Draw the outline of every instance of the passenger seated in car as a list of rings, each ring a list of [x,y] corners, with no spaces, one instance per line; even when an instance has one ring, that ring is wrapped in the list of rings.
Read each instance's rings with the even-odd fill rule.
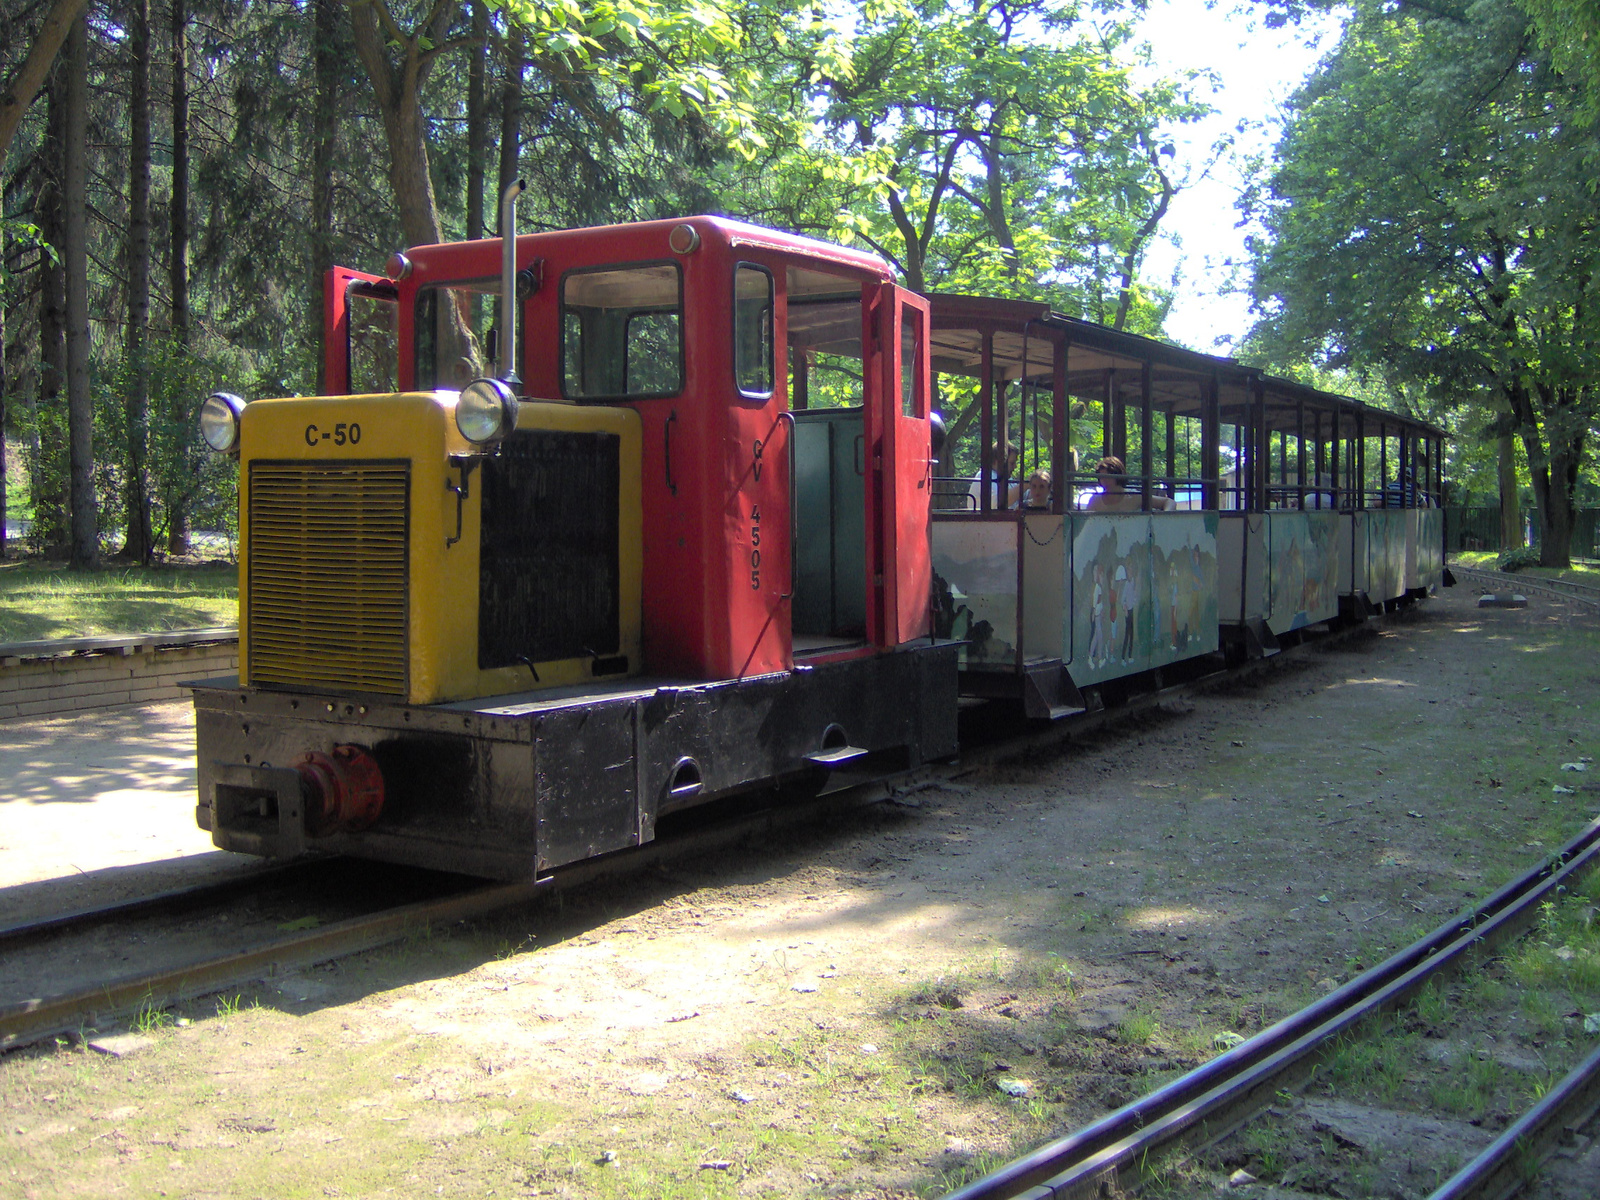
[[[1039,468],[1029,474],[1025,483],[1022,497],[1017,506],[1020,510],[1031,511],[1040,511],[1048,509],[1050,501],[1051,475],[1049,469]]]
[[[1095,472],[1102,490],[1090,497],[1086,507],[1093,511],[1116,512],[1133,512],[1142,510],[1141,497],[1138,493],[1129,492],[1126,487],[1125,465],[1120,457],[1108,456],[1100,460],[1096,465]],[[1171,501],[1166,497],[1151,494],[1149,506],[1151,510],[1163,510],[1169,507]]]
[[[1318,473],[1314,479],[1316,490],[1306,493],[1302,502],[1302,507],[1310,509],[1331,509],[1336,508],[1332,477],[1326,473]]]
[[[991,510],[1011,509],[1018,503],[1022,488],[1015,475],[1018,459],[1018,447],[1007,439],[1002,445],[995,445],[986,449],[983,456],[983,464],[991,473],[990,490]],[[971,478],[969,491],[972,511],[980,509],[983,490],[983,473],[981,470]]]

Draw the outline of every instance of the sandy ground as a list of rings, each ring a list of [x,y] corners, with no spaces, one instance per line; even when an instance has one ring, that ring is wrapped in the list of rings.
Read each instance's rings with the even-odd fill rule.
[[[923,1196],[1116,1106],[1209,1056],[1218,1033],[1250,1033],[1480,896],[1578,828],[1600,798],[1580,788],[1556,794],[1561,765],[1600,744],[1600,620],[1560,602],[1537,599],[1524,611],[1482,612],[1457,588],[1378,633],[1060,753],[973,771],[906,807],[880,809],[769,843],[589,888],[496,921],[263,984],[242,1003],[201,1001],[122,1060],[62,1047],[0,1059],[5,1185],[24,1196],[133,1194],[220,1195]],[[12,867],[14,880],[72,863],[87,870],[205,844],[190,832],[178,709],[126,725],[124,772],[150,771],[164,800],[95,799],[87,750],[67,770],[86,796],[78,810],[22,793],[0,807],[0,845],[39,834],[58,867]],[[172,812],[154,839],[132,805]],[[86,853],[92,839],[111,842],[101,860]]]

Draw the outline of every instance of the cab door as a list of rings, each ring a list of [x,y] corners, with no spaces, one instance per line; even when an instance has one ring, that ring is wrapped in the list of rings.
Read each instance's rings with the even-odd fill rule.
[[[867,491],[868,559],[868,638],[884,648],[908,642],[928,632],[931,565],[929,542],[932,472],[929,414],[930,372],[927,350],[930,308],[924,299],[893,284],[867,285],[863,299],[863,362],[865,386],[865,431],[870,463]]]
[[[388,394],[399,390],[398,373],[399,348],[398,289],[391,280],[336,265],[326,273],[324,281],[324,351],[323,380],[319,391],[324,395]]]

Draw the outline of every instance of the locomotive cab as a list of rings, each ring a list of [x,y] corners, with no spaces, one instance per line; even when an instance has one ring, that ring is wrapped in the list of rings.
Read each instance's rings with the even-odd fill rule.
[[[646,449],[640,468],[644,670],[710,680],[791,669],[796,654],[872,653],[910,641],[927,630],[930,439],[925,301],[892,285],[885,265],[868,255],[723,220],[697,219],[519,238],[520,306],[515,358],[526,394],[585,413],[633,413]],[[332,272],[328,373],[332,391],[388,378],[384,348],[391,345],[398,390],[459,387],[485,368],[484,350],[497,342],[491,241],[412,250],[392,283],[340,268]]]
[[[202,823],[221,847],[274,855],[326,850],[518,878],[651,839],[656,820],[674,809],[787,777],[822,774],[869,758],[910,764],[954,752],[955,648],[928,633],[930,446],[925,303],[893,285],[882,262],[860,253],[711,217],[416,248],[391,260],[387,279],[337,267],[326,280],[325,396],[257,401],[235,412],[241,495],[241,677],[197,686]],[[516,319],[509,337],[501,333],[509,294]],[[910,705],[882,705],[883,694],[917,697]]]

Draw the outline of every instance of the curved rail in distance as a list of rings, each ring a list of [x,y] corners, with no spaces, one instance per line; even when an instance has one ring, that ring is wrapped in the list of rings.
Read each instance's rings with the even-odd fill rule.
[[[1558,579],[1527,576],[1517,573],[1453,566],[1450,571],[1467,582],[1477,583],[1502,589],[1508,587],[1517,590],[1541,592],[1564,599],[1570,599],[1585,603],[1600,605],[1600,588]]]

